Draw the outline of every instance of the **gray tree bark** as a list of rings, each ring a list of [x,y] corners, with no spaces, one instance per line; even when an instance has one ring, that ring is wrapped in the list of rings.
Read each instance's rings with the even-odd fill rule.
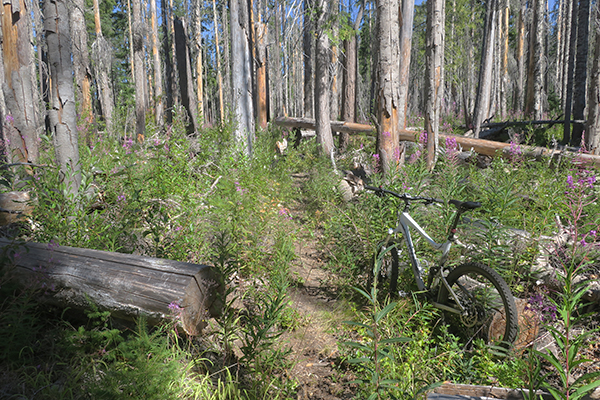
[[[192,74],[187,31],[186,27],[182,19],[176,18],[174,22],[176,51],[180,88],[182,106],[186,109],[187,119],[186,129],[188,135],[197,133],[197,104],[193,84]]]
[[[379,162],[383,173],[388,176],[395,171],[399,161],[400,152],[398,135],[399,91],[398,87],[399,79],[399,5],[398,0],[378,0],[377,4],[378,34],[376,40],[379,46],[376,68],[374,72],[377,76],[377,117],[379,125],[377,135],[377,149],[379,157]]]
[[[110,78],[110,74],[112,66],[112,50],[111,46],[102,34],[99,6],[98,0],[93,0],[96,38],[92,46],[92,55],[94,72],[97,85],[99,99],[101,108],[101,112],[105,122],[108,133],[112,133],[113,129],[113,118],[114,102],[112,86],[112,82]]]
[[[524,98],[524,88],[525,66],[524,52],[525,42],[525,24],[526,0],[521,0],[518,16],[517,27],[517,34],[515,58],[516,58],[518,71],[516,79],[515,90],[513,101],[513,106],[515,110],[523,110]]]
[[[441,106],[444,88],[443,78],[444,64],[445,18],[445,0],[427,0],[427,28],[426,51],[425,108],[425,129],[428,133],[427,142],[427,164],[429,171],[433,170],[436,162],[439,145],[439,123],[441,115]]]
[[[364,11],[365,4],[365,0],[362,0],[353,26],[354,32],[348,40],[344,41],[343,75],[342,86],[342,95],[341,108],[342,120],[348,122],[355,122],[356,118],[357,100],[357,52],[358,32]],[[349,140],[349,135],[346,131],[339,134],[339,151],[344,152],[348,146]]]
[[[70,5],[71,31],[73,60],[75,76],[76,90],[76,96],[79,106],[78,112],[81,119],[85,119],[82,123],[83,127],[84,141],[89,142],[88,129],[93,117],[92,111],[91,94],[91,74],[88,47],[88,38],[84,16],[85,4],[85,0],[71,0]]]
[[[236,122],[235,135],[239,150],[251,157],[255,130],[253,104],[252,67],[252,63],[250,51],[250,41],[249,18],[247,3],[245,0],[231,0],[230,8],[232,47],[232,100]]]
[[[316,60],[315,83],[314,87],[316,132],[317,140],[324,155],[333,157],[334,146],[330,122],[330,72],[331,60],[329,39],[328,32],[326,32],[325,24],[330,14],[329,3],[325,0],[320,0],[317,9],[318,17],[316,27],[317,34],[316,45]]]
[[[75,100],[73,84],[70,31],[68,13],[64,0],[45,0],[44,7],[44,24],[48,50],[48,62],[50,67],[51,85],[51,108],[48,113],[53,137],[56,157],[67,191],[74,199],[79,189],[81,182]]]
[[[587,149],[591,154],[600,155],[600,34],[597,33],[600,32],[600,2],[596,2],[596,7],[595,18],[593,19],[592,26],[596,33],[595,46],[593,64],[591,71],[588,98],[589,98],[587,126],[585,133],[585,141]]]
[[[406,118],[408,110],[408,96],[410,81],[409,82],[410,72],[414,12],[414,1],[408,0],[401,0],[400,30],[399,69],[399,103],[398,107],[400,111],[398,118],[399,129],[406,129]]]
[[[590,0],[580,0],[578,10],[577,37],[577,45],[574,86],[573,93],[574,97],[573,102],[573,119],[576,121],[583,121],[585,117],[587,78],[589,32]],[[574,122],[571,142],[571,146],[580,146],[584,128],[584,122]]]
[[[4,63],[4,68],[2,88],[6,110],[6,114],[0,122],[3,126],[4,151],[9,162],[27,162],[36,163],[39,157],[37,128],[39,121],[35,98],[36,85],[32,78],[31,67],[33,63],[30,18],[26,3],[22,0],[3,1],[2,24],[2,47]]]
[[[150,34],[154,79],[154,94],[155,122],[158,127],[162,127],[164,123],[164,110],[163,87],[163,77],[162,79],[163,72],[160,57],[158,38],[158,30],[157,13],[156,0],[149,0],[150,6],[151,30]]]
[[[145,135],[146,94],[146,77],[144,51],[144,26],[141,12],[141,0],[132,0],[132,39],[133,61],[135,92],[136,135],[138,142],[143,142]]]
[[[486,20],[484,32],[482,54],[477,93],[474,111],[474,136],[478,138],[482,123],[489,117],[493,63],[494,46],[496,31],[496,22],[497,0],[489,0],[487,4]]]
[[[569,46],[568,59],[566,64],[567,70],[565,91],[564,89],[565,97],[563,135],[562,144],[569,144],[571,141],[571,118],[573,107],[573,92],[574,76],[576,57],[577,30],[578,8],[578,1],[574,0],[572,3],[570,19],[570,29]]]
[[[525,114],[533,116],[533,118],[538,120],[543,118],[545,94],[545,64],[544,43],[545,39],[544,18],[546,8],[545,5],[545,0],[533,0],[533,17],[531,25],[529,46],[527,76],[527,84],[525,108]]]
[[[314,40],[314,26],[312,21],[314,9],[314,0],[304,0],[304,6],[303,49],[304,71],[304,117],[308,118],[312,118],[314,114],[314,84],[315,80],[313,76],[313,64],[315,60],[313,56]]]

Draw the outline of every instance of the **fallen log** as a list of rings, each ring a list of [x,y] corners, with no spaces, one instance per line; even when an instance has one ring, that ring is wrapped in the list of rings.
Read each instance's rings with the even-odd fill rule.
[[[446,138],[450,137],[455,139],[457,144],[461,146],[463,151],[473,151],[482,155],[495,156],[509,153],[514,144],[459,136],[439,134],[439,142],[444,146],[446,142]],[[576,157],[583,162],[589,162],[600,166],[600,155],[595,155],[550,149],[539,147],[519,145],[519,149],[525,156],[538,158],[543,157],[556,157],[560,156],[571,157]],[[316,129],[314,119],[303,118],[279,117],[274,120],[274,123],[279,126],[312,130]],[[341,132],[356,133],[367,133],[374,132],[375,128],[370,125],[345,122],[343,121],[331,121],[332,130]],[[399,141],[410,141],[417,142],[421,131],[399,130]]]
[[[208,318],[220,315],[222,304],[223,284],[215,269],[209,266],[134,255],[39,243],[17,243],[0,237],[0,247],[7,261],[1,268],[23,288],[39,289],[40,301],[54,305],[82,310],[88,309],[90,301],[103,311],[108,309],[115,318],[131,320],[144,315],[151,325],[167,319],[176,319],[186,333],[193,336],[201,334]]]

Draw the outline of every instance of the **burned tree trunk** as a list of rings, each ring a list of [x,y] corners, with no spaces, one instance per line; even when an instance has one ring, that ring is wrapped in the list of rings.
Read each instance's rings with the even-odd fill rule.
[[[101,110],[106,126],[106,130],[110,133],[112,132],[114,103],[112,86],[110,78],[110,73],[112,65],[112,49],[109,43],[104,37],[102,33],[100,17],[99,4],[98,0],[93,1],[96,39],[92,45],[92,54],[95,76],[97,84],[98,94]]]
[[[24,0],[9,0],[3,2],[2,19],[2,47],[4,63],[4,73],[2,87],[6,108],[6,114],[1,122],[4,124],[3,135],[4,145],[8,148],[2,149],[7,153],[8,161],[37,163],[38,155],[38,135],[36,130],[38,119],[34,93],[36,86],[32,80],[31,67],[32,61],[31,35],[27,5]]]
[[[76,119],[75,99],[73,85],[70,31],[68,13],[64,0],[45,0],[44,7],[44,13],[45,19],[44,24],[48,48],[48,62],[50,67],[51,87],[51,108],[49,112],[50,128],[53,134],[56,160],[60,168],[63,179],[67,182],[67,187],[70,195],[75,196],[81,183],[81,179],[78,144],[78,135]]]
[[[177,61],[179,76],[180,89],[182,104],[186,110],[187,114],[187,135],[197,132],[197,104],[195,94],[193,87],[193,83],[189,50],[186,28],[182,20],[176,17],[175,22],[175,38]]]
[[[441,116],[441,106],[444,88],[443,78],[444,64],[445,20],[445,0],[428,0],[427,5],[427,28],[425,98],[426,103],[425,110],[425,129],[428,133],[427,144],[427,165],[429,170],[433,170],[437,159],[439,130],[439,123]]]
[[[138,142],[143,142],[145,134],[146,96],[146,80],[144,50],[144,24],[142,20],[141,0],[132,0],[132,43],[133,57],[132,61],[133,63],[135,91],[136,134]]]
[[[235,137],[240,151],[250,156],[252,152],[255,131],[253,106],[252,63],[250,49],[249,12],[246,1],[240,0],[232,0],[230,5],[232,48],[232,98],[234,109],[234,113],[236,120]]]
[[[588,62],[589,30],[590,0],[580,0],[578,10],[576,58],[573,94],[573,107],[572,112],[574,121],[581,121],[585,119],[584,113],[586,106],[586,90]],[[580,146],[584,129],[584,122],[574,122],[571,140],[571,146]]]
[[[71,23],[73,63],[75,68],[76,96],[79,107],[78,112],[80,117],[83,121],[83,138],[86,143],[90,141],[88,128],[93,120],[91,94],[91,75],[88,48],[88,37],[84,18],[85,0],[72,0],[70,13]]]
[[[175,317],[189,335],[199,335],[208,317],[216,317],[221,313],[223,288],[221,277],[210,266],[139,256],[49,244],[31,243],[19,244],[0,238],[0,246],[13,262],[4,265],[4,270],[24,288],[40,289],[40,301],[59,306],[85,310],[92,301],[100,310],[109,310],[114,317],[129,320],[144,315],[151,324]]]
[[[494,48],[493,44],[495,40],[497,0],[489,0],[487,4],[486,20],[484,32],[483,45],[481,57],[481,63],[479,75],[479,80],[475,104],[473,121],[474,127],[474,136],[478,138],[482,123],[489,117],[492,77]]]
[[[317,141],[321,146],[321,150],[324,155],[333,157],[334,146],[330,123],[330,73],[331,59],[329,53],[330,48],[328,32],[326,32],[325,23],[329,15],[328,5],[327,1],[320,0],[318,7],[319,12],[316,26],[318,32],[315,49],[316,57],[315,86],[314,84],[315,96],[315,114]]]
[[[399,49],[399,11],[398,0],[381,0],[377,2],[378,36],[379,47],[377,68],[374,72],[377,76],[377,118],[379,124],[377,138],[377,151],[379,155],[379,163],[384,174],[391,174],[395,170],[399,160],[398,119],[399,106],[398,91]]]
[[[591,73],[588,99],[589,97],[589,107],[587,127],[585,133],[585,142],[588,151],[592,154],[600,155],[600,35],[596,34],[596,38],[595,51]],[[600,2],[596,2],[596,11],[592,26],[598,32],[600,32]]]

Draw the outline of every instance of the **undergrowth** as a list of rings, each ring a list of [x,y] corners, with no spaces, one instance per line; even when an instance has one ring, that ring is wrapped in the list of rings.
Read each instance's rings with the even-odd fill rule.
[[[290,350],[281,340],[282,334],[306,323],[290,305],[287,289],[294,283],[289,267],[296,258],[294,243],[303,239],[298,228],[301,223],[315,238],[317,232],[337,294],[352,305],[353,324],[338,328],[337,335],[350,345],[342,347],[337,369],[367,378],[358,381],[357,398],[389,395],[407,399],[423,394],[422,389],[443,381],[513,387],[539,386],[530,372],[540,362],[563,367],[564,358],[526,352],[503,358],[496,357],[483,342],[467,348],[447,327],[438,311],[413,293],[395,300],[362,290],[377,242],[396,219],[396,206],[366,193],[345,204],[338,191],[340,175],[331,172],[330,160],[320,158],[314,141],[306,141],[282,155],[275,152],[275,142],[285,134],[273,128],[258,135],[253,158],[236,153],[230,125],[204,129],[194,138],[187,138],[180,123],[162,132],[150,133],[143,144],[129,138],[97,137],[90,147],[81,147],[83,185],[77,198],[69,197],[55,168],[37,168],[18,185],[34,194],[32,221],[19,224],[19,239],[158,257],[195,263],[212,263],[223,275],[227,295],[223,315],[211,323],[204,339],[185,338],[174,322],[150,328],[144,319],[126,327],[89,303],[85,313],[42,306],[37,302],[38,289],[15,286],[3,268],[0,278],[0,392],[0,397],[48,399],[125,398],[255,399],[296,398],[297,382],[289,376]],[[565,159],[557,165],[527,159],[515,148],[512,157],[496,157],[486,169],[477,168],[475,160],[460,161],[454,144],[449,141],[434,172],[427,172],[421,147],[406,156],[406,164],[385,180],[373,174],[371,183],[397,191],[440,198],[480,201],[483,205],[459,226],[460,245],[449,255],[453,264],[468,258],[495,266],[518,296],[526,298],[537,288],[538,272],[534,267],[544,251],[544,239],[557,233],[557,217],[577,236],[564,248],[573,249],[584,240],[588,250],[561,258],[568,280],[586,269],[598,269],[598,183],[588,181],[584,211],[572,218],[573,201],[565,187],[568,177],[595,176],[594,170]],[[564,295],[551,296],[568,331],[551,331],[559,338],[568,338],[580,310],[581,287],[576,286]],[[453,212],[451,207],[416,207],[411,214],[440,242]],[[371,162],[372,142],[358,137],[348,151]],[[596,376],[551,389],[575,398]],[[45,147],[41,164],[52,165],[51,149]],[[432,259],[434,254],[418,248],[419,259]],[[561,348],[564,353],[581,344],[572,341]],[[4,174],[7,186],[14,187],[13,175]],[[340,160],[340,168],[350,169],[352,162]],[[5,257],[2,265],[9,266],[16,260]]]

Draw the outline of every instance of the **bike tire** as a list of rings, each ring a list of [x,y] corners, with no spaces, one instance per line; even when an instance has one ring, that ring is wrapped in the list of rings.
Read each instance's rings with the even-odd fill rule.
[[[380,246],[378,247],[378,251],[375,255],[369,275],[368,287],[371,288],[372,286],[376,271],[376,264],[380,258],[382,263],[379,272],[378,280],[381,284],[386,279],[382,274],[389,275],[389,292],[392,296],[396,295],[399,271],[399,254],[398,247],[399,243],[394,240],[388,243],[386,247]],[[382,257],[381,259],[381,252],[386,252]],[[394,246],[393,248],[389,249],[390,246]]]
[[[518,316],[514,298],[509,287],[503,278],[494,270],[486,265],[478,263],[467,263],[459,266],[450,272],[446,278],[449,285],[467,309],[467,315],[460,315],[450,312],[446,312],[452,323],[457,323],[461,325],[461,331],[468,340],[479,337],[484,339],[488,344],[500,345],[507,348],[515,341],[518,331]],[[446,287],[442,282],[438,295],[438,303],[453,307],[456,303]]]

